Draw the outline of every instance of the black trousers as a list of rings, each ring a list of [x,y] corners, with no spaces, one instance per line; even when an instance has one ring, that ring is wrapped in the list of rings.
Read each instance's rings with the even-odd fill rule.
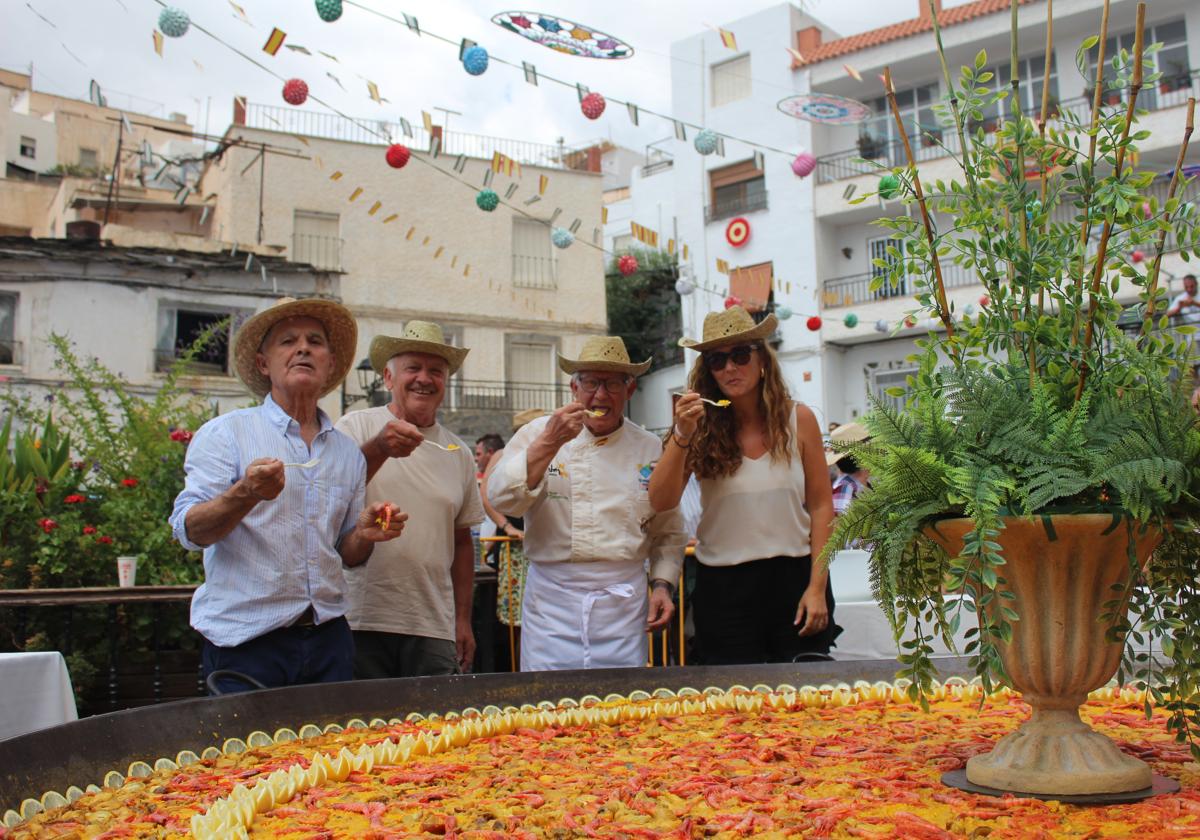
[[[318,625],[303,625],[281,628],[233,647],[219,647],[206,640],[202,652],[202,665],[205,677],[217,670],[233,670],[255,678],[270,688],[310,683],[348,681],[353,677],[354,641],[346,617],[339,617]],[[248,692],[251,686],[239,680],[218,680],[218,688],[224,693]]]
[[[831,620],[826,628],[817,634],[801,637],[794,623],[797,607],[811,577],[812,561],[810,556],[796,557],[780,556],[721,567],[698,564],[693,603],[698,654],[702,664],[749,664],[792,661],[804,654],[827,655],[841,629],[834,622],[834,599],[831,585],[827,582],[825,594]]]

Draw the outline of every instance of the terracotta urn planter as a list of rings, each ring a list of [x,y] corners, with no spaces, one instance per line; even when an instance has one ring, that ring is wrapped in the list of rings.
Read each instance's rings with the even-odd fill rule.
[[[1146,763],[1122,753],[1110,739],[1090,728],[1077,714],[1088,693],[1111,680],[1119,664],[1123,645],[1105,639],[1112,622],[1101,621],[1104,605],[1120,594],[1113,588],[1131,581],[1127,526],[1102,513],[1025,519],[1008,518],[998,538],[1006,564],[997,570],[1004,580],[996,589],[1012,591],[1016,600],[994,600],[988,611],[1005,602],[1020,616],[1012,625],[1012,643],[999,643],[1002,660],[1012,682],[1032,708],[1032,716],[1017,731],[1002,738],[990,753],[978,755],[967,761],[967,779],[974,784],[1008,791],[1047,795],[1082,795],[1138,791],[1152,786],[1152,771]],[[953,556],[961,554],[964,536],[974,527],[969,518],[939,522],[926,533]],[[1135,525],[1134,558],[1141,567],[1162,538],[1160,531]],[[1122,617],[1127,611],[1127,602],[1113,614]]]

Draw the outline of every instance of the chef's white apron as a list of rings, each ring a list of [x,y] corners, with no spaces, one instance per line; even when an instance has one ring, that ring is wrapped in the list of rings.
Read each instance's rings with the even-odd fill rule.
[[[644,561],[637,560],[569,563],[531,562],[528,568],[522,606],[521,671],[532,671],[644,666],[647,659],[646,622],[648,615],[647,582]]]

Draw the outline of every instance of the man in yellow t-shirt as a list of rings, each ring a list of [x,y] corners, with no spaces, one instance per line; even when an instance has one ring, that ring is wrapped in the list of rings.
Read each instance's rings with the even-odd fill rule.
[[[355,677],[367,679],[451,674],[469,669],[476,649],[471,623],[474,576],[474,552],[470,529],[484,519],[471,451],[465,443],[438,423],[436,413],[444,398],[447,381],[459,368],[468,351],[446,343],[439,325],[411,320],[400,337],[376,336],[370,345],[370,361],[393,396],[389,405],[348,413],[336,426],[359,444],[367,463],[367,500],[395,500],[409,516],[403,538],[376,548],[378,562],[345,573],[348,586],[348,616],[356,644]]]

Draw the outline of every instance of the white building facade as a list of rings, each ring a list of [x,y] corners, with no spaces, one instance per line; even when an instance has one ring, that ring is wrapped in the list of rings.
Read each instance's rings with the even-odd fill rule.
[[[689,138],[669,145],[679,240],[689,245],[689,262],[701,289],[683,301],[685,334],[699,335],[704,314],[724,308],[724,294],[764,289],[763,277],[771,278],[765,310],[789,309],[796,315],[780,324],[777,349],[792,394],[814,407],[826,422],[848,422],[868,411],[872,394],[904,384],[917,338],[928,329],[924,320],[906,328],[905,315],[916,308],[911,287],[872,293],[873,261],[894,244],[873,221],[905,212],[899,201],[850,203],[854,196],[876,192],[880,169],[859,160],[904,166],[901,138],[883,99],[881,73],[890,66],[902,112],[923,180],[954,177],[956,140],[943,130],[939,141],[929,137],[939,129],[932,107],[945,93],[926,0],[913,0],[913,20],[844,38],[793,5],[783,4],[720,26],[736,36],[737,51],[725,47],[717,31],[696,34],[673,45],[672,112],[676,117],[726,135],[723,155],[699,156]],[[1162,200],[1182,135],[1187,98],[1200,96],[1200,4],[1188,0],[1157,0],[1148,6],[1146,41],[1164,44],[1153,58],[1162,78],[1139,96],[1138,106],[1149,110],[1138,126],[1151,132],[1137,166],[1163,174],[1151,188]],[[999,84],[1005,84],[1010,46],[1009,0],[977,0],[940,13],[947,58],[952,74],[985,49]],[[1085,39],[1099,30],[1100,10],[1097,0],[1059,0],[1054,7],[1054,54],[1049,83],[1052,102],[1060,112],[1085,110],[1088,81],[1076,67],[1075,54]],[[1046,33],[1045,0],[1023,0],[1019,13],[1019,55],[1024,113],[1040,105]],[[845,96],[868,104],[873,116],[858,125],[824,125],[792,119],[775,106],[784,97],[812,92]],[[667,369],[643,384],[634,417],[653,427],[669,424],[650,388],[679,388],[685,374]],[[1136,2],[1113,0],[1107,54],[1132,46]],[[957,310],[978,302],[984,290],[970,274],[950,265],[945,280]],[[1190,269],[1176,254],[1167,253],[1162,272],[1173,295]],[[790,171],[790,157],[805,149],[817,157],[816,171],[802,180]],[[734,248],[725,237],[731,217],[745,219],[751,235],[744,245]],[[986,115],[982,128],[989,132],[1002,116],[1003,103]],[[642,183],[633,180],[629,203],[640,208]],[[1200,164],[1200,145],[1193,144],[1185,163]],[[820,331],[809,331],[805,321],[814,314],[822,318]],[[1182,194],[1186,201],[1198,195],[1194,183]],[[717,270],[718,259],[729,267],[729,275]]]

